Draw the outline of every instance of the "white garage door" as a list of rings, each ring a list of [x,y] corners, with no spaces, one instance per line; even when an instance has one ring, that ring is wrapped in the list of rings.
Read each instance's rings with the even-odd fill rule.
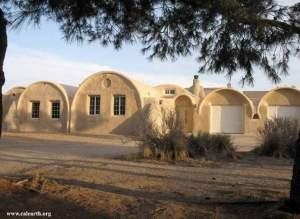
[[[295,119],[299,120],[300,118],[300,107],[296,106],[269,106],[268,109],[268,117],[269,119],[278,118],[286,118]]]
[[[235,106],[232,105],[228,106],[216,106],[216,105],[211,107],[211,116],[210,120],[211,128],[211,133],[229,133],[227,134],[234,133],[243,133],[244,119],[244,113],[243,106],[239,105]]]

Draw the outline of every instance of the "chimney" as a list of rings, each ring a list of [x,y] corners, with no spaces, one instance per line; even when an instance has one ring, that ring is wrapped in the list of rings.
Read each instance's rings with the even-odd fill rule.
[[[192,90],[193,94],[194,94],[199,97],[203,98],[205,96],[204,94],[204,90],[198,78],[199,77],[198,75],[194,75]]]

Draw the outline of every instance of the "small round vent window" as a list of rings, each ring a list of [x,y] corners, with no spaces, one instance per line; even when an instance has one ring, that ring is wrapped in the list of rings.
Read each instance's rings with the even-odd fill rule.
[[[111,80],[109,79],[105,79],[103,82],[103,87],[106,88],[107,88],[111,86]]]

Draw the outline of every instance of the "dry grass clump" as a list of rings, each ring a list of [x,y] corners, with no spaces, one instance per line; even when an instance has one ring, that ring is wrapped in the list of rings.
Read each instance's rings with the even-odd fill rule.
[[[32,192],[41,193],[47,192],[49,189],[52,190],[58,191],[60,186],[59,185],[56,181],[43,176],[38,172],[33,175],[34,176],[29,176],[19,179],[13,183],[13,185],[19,188],[27,189],[28,190]]]
[[[159,160],[184,160],[188,157],[186,137],[183,133],[180,125],[176,118],[176,112],[164,109],[161,109],[160,117],[160,121],[158,123],[152,122],[148,122],[142,134],[142,139],[141,150],[143,158],[155,158]]]
[[[145,124],[147,124],[142,134],[141,154],[143,158],[154,158],[160,160],[184,160],[189,157],[194,158],[203,157],[208,159],[223,158],[236,158],[235,150],[232,142],[230,136],[217,134],[199,133],[195,136],[187,136],[182,130],[182,126],[176,116],[176,112],[162,108],[161,107],[159,116],[157,116],[155,122],[150,121]]]
[[[293,120],[286,118],[274,118],[276,119],[266,121],[263,128],[257,130],[262,140],[262,144],[254,151],[258,154],[264,156],[270,156],[280,158],[284,157],[285,158],[290,158],[294,157],[295,153],[296,144],[297,136],[298,138],[299,125],[297,120]]]
[[[191,157],[204,157],[208,159],[225,158],[235,159],[237,158],[235,150],[230,136],[228,135],[203,133],[201,132],[196,135],[191,135],[188,139],[189,153]]]

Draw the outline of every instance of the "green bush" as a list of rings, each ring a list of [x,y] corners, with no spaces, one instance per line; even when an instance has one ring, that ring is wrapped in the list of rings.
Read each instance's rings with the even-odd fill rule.
[[[263,128],[257,130],[262,140],[262,144],[254,151],[258,154],[264,156],[271,156],[280,158],[281,157],[290,158],[294,157],[295,153],[296,144],[297,136],[298,138],[299,125],[297,120],[292,120],[285,118],[278,118],[266,121]]]
[[[214,158],[228,158],[235,159],[236,157],[235,149],[231,140],[231,138],[229,135],[215,134],[203,133],[199,132],[196,136],[192,135],[188,138],[188,150],[191,157],[205,157],[209,159]]]

